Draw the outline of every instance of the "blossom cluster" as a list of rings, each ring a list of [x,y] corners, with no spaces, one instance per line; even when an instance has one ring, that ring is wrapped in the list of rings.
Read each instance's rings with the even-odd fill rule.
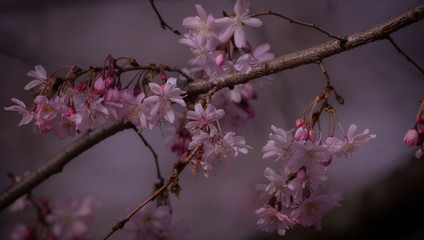
[[[418,113],[417,113],[414,127],[408,130],[405,135],[404,138],[404,144],[408,146],[409,147],[417,146],[418,148],[415,154],[415,158],[419,158],[423,155],[424,151],[424,101],[420,101],[420,107]]]
[[[123,229],[127,240],[139,240],[162,239],[166,239],[179,240],[186,239],[186,235],[188,234],[188,229],[184,226],[180,224],[172,224],[172,219],[171,210],[168,205],[157,206],[152,202],[151,202],[133,216],[128,222]]]
[[[58,239],[67,240],[76,240],[74,239],[85,240],[94,239],[90,233],[88,225],[93,219],[93,212],[95,208],[99,207],[99,203],[95,201],[93,197],[86,197],[79,200],[73,197],[71,197],[65,201],[57,201],[54,205],[50,204],[49,198],[37,198],[31,194],[26,194],[25,196],[18,200],[11,206],[10,211],[15,212],[22,211],[26,205],[33,205],[37,210],[37,215],[25,223],[16,225],[10,236],[12,240],[41,239],[45,239],[54,240]],[[19,177],[8,174],[12,178],[19,179]]]
[[[176,78],[169,78],[165,84],[160,85],[154,82],[148,83],[149,90],[153,93],[148,97],[144,92],[138,93],[135,89],[120,88],[118,79],[112,77],[110,69],[106,74],[102,71],[95,80],[82,81],[77,87],[69,83],[61,85],[62,91],[53,92],[56,78],[46,76],[46,70],[39,64],[34,71],[30,71],[27,75],[36,78],[24,86],[26,90],[34,89],[39,93],[34,99],[34,104],[29,110],[24,103],[18,99],[11,98],[17,105],[5,108],[4,110],[17,111],[24,116],[19,125],[34,123],[36,133],[46,133],[51,131],[61,139],[67,136],[74,136],[76,132],[85,134],[89,128],[94,127],[106,122],[116,122],[121,119],[129,121],[139,128],[140,133],[145,128],[151,129],[159,122],[164,121],[173,123],[176,118],[171,104],[176,103],[184,107],[186,106],[182,96],[185,92],[177,87]]]
[[[262,230],[272,233],[276,228],[280,235],[284,235],[287,229],[291,229],[297,224],[316,229],[321,231],[321,220],[323,216],[336,206],[340,206],[339,201],[343,198],[341,192],[332,192],[325,194],[320,193],[320,188],[328,179],[326,172],[334,157],[349,157],[355,151],[376,136],[367,129],[362,133],[357,133],[357,125],[351,124],[348,131],[343,140],[333,136],[328,137],[323,141],[316,139],[315,132],[304,128],[302,123],[298,123],[298,128],[293,136],[293,130],[288,131],[272,126],[267,144],[262,148],[263,154],[263,159],[274,159],[281,162],[277,172],[270,168],[266,168],[264,174],[268,180],[268,184],[257,185],[257,189],[263,192],[263,196],[270,196],[268,203],[255,211],[259,218],[257,223]]]

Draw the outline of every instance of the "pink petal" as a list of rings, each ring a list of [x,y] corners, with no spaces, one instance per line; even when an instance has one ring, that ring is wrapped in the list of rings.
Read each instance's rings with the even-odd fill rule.
[[[245,18],[247,19],[243,19],[242,22],[247,25],[254,27],[258,27],[262,26],[263,22],[260,19],[256,18]]]
[[[241,27],[236,27],[238,28],[235,28],[234,38],[236,47],[239,48],[241,48],[245,46],[246,45],[246,41],[245,34]]]

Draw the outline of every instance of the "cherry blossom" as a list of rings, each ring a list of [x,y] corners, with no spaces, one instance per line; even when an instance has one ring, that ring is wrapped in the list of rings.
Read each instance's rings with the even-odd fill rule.
[[[208,130],[211,128],[215,128],[215,127],[212,123],[217,120],[221,119],[224,115],[224,110],[220,109],[216,109],[212,104],[208,104],[205,111],[204,109],[200,103],[199,103],[194,106],[194,111],[188,111],[187,114],[187,118],[193,120],[186,124],[186,128],[190,130],[193,129],[197,128],[203,130]]]
[[[216,23],[223,27],[223,29],[218,37],[221,42],[227,42],[234,35],[235,44],[237,48],[247,47],[247,42],[244,30],[242,28],[244,24],[254,27],[259,27],[262,25],[262,21],[256,18],[252,18],[248,16],[250,1],[248,0],[237,0],[235,4],[234,9],[235,17],[225,17],[220,19],[216,19]]]
[[[18,125],[19,126],[26,124],[28,124],[34,117],[33,113],[28,110],[27,109],[25,104],[20,100],[15,98],[11,98],[11,102],[12,101],[19,105],[16,105],[8,107],[5,107],[3,108],[7,111],[16,111],[22,115],[24,116]]]
[[[363,133],[361,134],[356,134],[357,130],[357,126],[355,124],[351,124],[349,128],[347,136],[345,137],[345,141],[343,141],[335,137],[328,137],[326,140],[326,144],[331,147],[331,149],[334,153],[335,155],[339,157],[343,155],[346,157],[351,156],[351,154],[366,143],[375,138],[377,136],[374,134],[369,134],[369,129],[365,129]]]
[[[267,232],[273,232],[276,228],[277,230],[279,235],[284,236],[286,232],[286,230],[291,228],[293,227],[293,223],[292,222],[288,216],[278,211],[274,208],[268,205],[265,205],[265,206],[255,211],[256,215],[258,215],[259,219],[257,223],[258,224],[260,229]]]
[[[165,119],[168,123],[173,123],[175,119],[175,114],[170,105],[174,102],[184,107],[187,106],[186,105],[181,95],[186,92],[180,89],[176,85],[176,78],[169,78],[165,85],[160,86],[155,83],[149,83],[149,87],[155,95],[148,97],[144,100],[145,103],[150,104],[150,110],[151,108],[150,114],[153,122],[156,123],[160,119]]]
[[[97,204],[95,203],[93,198],[87,197],[80,200],[73,198],[69,198],[66,202],[58,201],[51,212],[46,217],[47,223],[52,224],[52,231],[54,235],[58,238],[66,240],[81,239],[90,239],[88,228],[87,224],[92,218],[93,211]]]
[[[29,90],[34,88],[40,85],[45,85],[46,83],[47,75],[46,71],[43,66],[39,65],[35,66],[35,71],[33,70],[29,71],[27,74],[28,77],[32,77],[35,78],[35,79],[29,82],[24,88],[25,90]]]

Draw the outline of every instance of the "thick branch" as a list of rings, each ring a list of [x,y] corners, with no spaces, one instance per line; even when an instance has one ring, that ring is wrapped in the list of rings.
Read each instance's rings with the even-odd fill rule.
[[[323,59],[378,40],[386,39],[393,33],[403,28],[424,18],[424,3],[421,3],[416,6],[394,18],[373,27],[367,30],[343,36],[346,40],[343,45],[339,40],[332,40],[314,47],[289,54],[281,56],[272,60],[259,64],[252,69],[248,74],[234,73],[227,76],[224,81],[206,82],[202,80],[197,80],[187,85],[185,89],[189,96],[194,96],[199,94],[206,93],[211,89],[215,87],[219,89],[245,83],[253,79],[272,74],[304,65],[317,62]]]
[[[381,24],[364,31],[343,36],[346,41],[343,45],[339,40],[333,40],[308,49],[281,56],[272,60],[259,64],[248,74],[235,73],[227,76],[224,81],[210,82],[206,82],[202,80],[198,80],[188,83],[185,89],[190,98],[199,94],[206,93],[212,89],[219,89],[245,83],[253,79],[312,63],[334,55],[366,44],[371,42],[388,38],[390,34],[398,30],[424,18],[424,3],[422,3],[396,17]],[[81,137],[71,144],[60,151],[36,170],[25,177],[19,182],[11,186],[0,194],[0,211],[18,198],[35,187],[53,174],[60,172],[65,164],[81,153],[105,138],[115,133],[124,129],[131,128],[132,124],[125,124],[121,123],[110,125],[97,129]]]
[[[132,127],[131,123],[125,123],[121,122],[113,124],[108,124],[93,130],[82,136],[58,152],[46,161],[39,167],[26,176],[20,181],[12,185],[0,194],[0,210],[2,210],[18,198],[29,191],[54,174],[61,172],[64,166],[75,157],[104,139],[118,132]]]

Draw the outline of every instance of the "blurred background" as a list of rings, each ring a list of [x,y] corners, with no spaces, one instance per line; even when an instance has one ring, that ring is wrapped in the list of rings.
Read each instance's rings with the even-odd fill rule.
[[[369,212],[393,199],[391,194],[398,193],[397,198],[402,206],[410,205],[405,214],[392,216],[391,220],[408,223],[413,215],[424,210],[420,201],[413,201],[417,196],[403,194],[405,189],[422,197],[423,189],[417,188],[423,181],[421,172],[424,168],[422,161],[413,159],[414,150],[403,145],[404,133],[413,126],[418,107],[418,101],[424,98],[424,76],[386,41],[379,41],[323,60],[335,88],[345,98],[345,104],[341,106],[332,101],[346,130],[351,123],[357,124],[360,132],[367,128],[378,137],[355,154],[352,159],[335,159],[329,169],[327,188],[344,192],[346,197],[342,203],[345,207],[337,209],[323,220],[323,233],[297,228],[287,234],[288,238],[343,236],[353,226],[364,226],[368,215],[355,216],[362,211]],[[31,80],[25,74],[39,64],[43,65],[49,73],[64,65],[76,65],[82,68],[101,66],[108,54],[117,57],[133,57],[142,65],[153,63],[184,68],[191,54],[188,47],[178,43],[179,36],[162,29],[156,16],[147,0],[0,0],[0,70],[1,82],[0,107],[14,105],[9,99],[14,96],[31,106],[33,98],[22,88]],[[253,149],[246,155],[233,160],[230,167],[217,169],[217,175],[206,178],[199,174],[194,176],[188,171],[183,172],[180,178],[181,191],[179,199],[171,196],[174,221],[183,223],[190,228],[189,239],[264,239],[276,236],[259,232],[254,211],[265,203],[254,189],[254,184],[267,182],[262,172],[271,162],[262,160],[261,148],[266,143],[271,124],[287,130],[293,128],[296,119],[317,94],[324,90],[324,78],[318,65],[313,64],[276,74],[273,85],[257,89],[258,99],[252,102],[257,115],[248,131],[242,132]],[[66,199],[70,196],[83,197],[93,195],[103,206],[95,212],[96,221],[92,224],[92,231],[96,238],[102,237],[123,217],[149,195],[156,180],[153,156],[132,130],[126,130],[104,140],[69,163],[60,174],[52,176],[34,190],[35,195],[48,197],[53,201]],[[269,9],[299,20],[314,23],[335,34],[341,35],[364,30],[391,18],[419,3],[417,0],[314,0],[264,0],[260,1],[252,0],[250,13],[261,12]],[[33,170],[74,139],[58,140],[53,134],[33,135],[31,126],[17,127],[21,117],[18,113],[0,110],[0,190],[5,189],[10,183],[7,172],[23,175],[25,171]],[[317,45],[331,39],[318,31],[293,24],[273,16],[262,16],[264,24],[262,28],[247,28],[249,42],[255,47],[266,42],[270,43],[272,52],[278,56]],[[194,4],[201,3],[207,12],[219,17],[223,11],[232,12],[234,0],[156,0],[156,5],[167,23],[185,33],[181,23],[183,18],[197,15]],[[403,50],[420,65],[424,67],[424,20],[394,33],[392,37]],[[169,176],[175,157],[164,145],[164,138],[159,129],[142,133],[157,152],[164,177]],[[35,212],[28,207],[23,213],[12,214],[7,210],[0,212],[0,239],[7,239],[15,224],[24,222]],[[414,231],[423,226],[421,218],[413,229],[402,228],[404,239],[422,239],[422,233]],[[376,230],[376,236],[397,229],[383,227],[381,233]],[[123,239],[123,233],[119,231],[109,239]],[[387,212],[384,208],[374,216],[386,216]],[[389,205],[393,211],[399,205]]]

